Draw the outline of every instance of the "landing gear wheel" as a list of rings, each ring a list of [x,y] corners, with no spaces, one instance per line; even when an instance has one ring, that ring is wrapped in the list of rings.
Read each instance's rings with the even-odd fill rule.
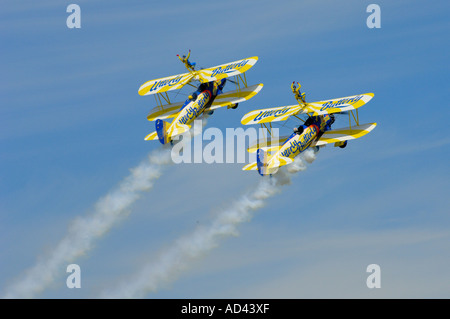
[[[345,141],[342,146],[341,144],[339,147],[341,148],[345,148],[347,145],[347,141]]]

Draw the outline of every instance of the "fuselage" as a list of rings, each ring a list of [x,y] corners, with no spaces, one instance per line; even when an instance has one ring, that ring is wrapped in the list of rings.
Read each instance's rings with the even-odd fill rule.
[[[329,115],[322,115],[318,116],[310,117],[305,123],[305,125],[302,125],[303,129],[302,134],[292,133],[288,138],[281,147],[268,162],[268,167],[276,167],[278,162],[283,160],[284,157],[294,159],[298,155],[307,149],[311,144],[313,142],[319,138],[323,133],[331,128],[331,124],[334,122],[334,118]]]
[[[314,140],[318,134],[319,130],[317,125],[313,124],[306,128],[300,135],[296,133],[292,134],[275,154],[270,159],[267,164],[268,171],[275,169],[280,166],[290,163],[286,158],[293,159],[299,154],[308,148]]]
[[[221,80],[204,83],[200,85],[195,93],[196,98],[193,100],[187,99],[181,108],[178,114],[171,123],[168,129],[168,133],[171,134],[171,131],[178,125],[189,125],[211,105],[217,95],[220,94],[222,89],[225,84],[225,80],[223,79]]]
[[[201,114],[202,114],[208,103],[212,98],[212,94],[209,90],[205,90],[200,93],[194,101],[189,100],[187,104],[183,107],[174,120],[173,124],[177,123],[188,125],[193,121]]]

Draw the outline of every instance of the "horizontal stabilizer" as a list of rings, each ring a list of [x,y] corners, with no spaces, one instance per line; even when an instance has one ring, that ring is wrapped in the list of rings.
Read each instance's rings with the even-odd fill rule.
[[[171,126],[168,133],[169,137],[173,137],[184,133],[190,130],[191,126],[190,125],[182,124],[178,122],[175,125]]]
[[[285,157],[280,155],[273,158],[273,159],[268,167],[268,169],[274,169],[291,163],[294,162],[294,159],[289,157]]]
[[[145,140],[158,140],[158,136],[156,130],[155,132],[148,134],[145,138]]]
[[[253,162],[253,163],[248,164],[243,167],[242,170],[255,170],[259,169],[257,167],[257,162]]]

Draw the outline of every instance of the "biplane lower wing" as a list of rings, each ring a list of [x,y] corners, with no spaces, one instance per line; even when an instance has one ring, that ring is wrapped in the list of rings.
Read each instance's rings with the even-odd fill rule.
[[[155,94],[173,90],[180,89],[190,81],[194,78],[194,74],[190,73],[185,73],[183,74],[175,75],[148,81],[143,84],[139,89],[138,92],[140,96]]]
[[[341,112],[354,110],[362,106],[368,102],[373,98],[374,94],[372,93],[366,93],[357,95],[339,98],[323,101],[307,103],[303,109],[305,113],[312,113],[313,116],[328,114],[337,113]]]
[[[242,88],[240,90],[236,90],[222,93],[216,96],[211,106],[207,110],[213,110],[221,107],[228,106],[242,102],[248,100],[258,94],[262,88],[264,84],[259,84],[251,86]]]
[[[180,110],[181,106],[183,105],[184,101],[180,102],[174,103],[158,106],[152,109],[147,116],[148,121],[154,121],[157,119],[163,119],[172,118],[176,116]]]
[[[265,137],[258,140],[252,143],[247,150],[250,153],[255,153],[258,149],[262,149],[267,152],[274,152],[279,150],[284,143],[289,137],[290,136],[279,136],[278,139],[276,136],[268,138]]]
[[[317,142],[313,142],[310,146],[320,146],[331,143],[342,142],[348,140],[359,138],[369,133],[376,127],[377,123],[370,123],[366,124],[338,129],[331,130],[324,132],[324,133]]]
[[[236,90],[227,92],[217,95],[208,111],[211,110],[226,106],[231,106],[238,103],[248,100],[258,94],[262,88],[264,84],[259,84]],[[173,103],[155,107],[151,110],[147,116],[148,121],[154,121],[157,119],[164,119],[176,117],[180,109],[184,102]]]
[[[247,71],[257,62],[258,58],[257,56],[248,58],[228,63],[213,67],[202,69],[196,72],[197,77],[200,82],[204,83],[214,81],[241,74]]]

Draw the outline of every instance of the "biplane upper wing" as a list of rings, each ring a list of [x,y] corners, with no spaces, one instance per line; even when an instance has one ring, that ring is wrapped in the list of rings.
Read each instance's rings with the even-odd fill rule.
[[[190,73],[181,74],[152,80],[146,82],[140,87],[138,91],[139,95],[147,95],[159,93],[182,88],[185,85],[194,77],[194,74]]]
[[[214,81],[225,78],[241,74],[247,71],[257,62],[258,58],[257,56],[252,57],[236,61],[209,68],[203,69],[196,71],[199,81],[203,83]]]
[[[209,110],[213,110],[221,107],[228,106],[248,100],[257,94],[262,88],[264,84],[259,84],[247,87],[236,90],[227,92],[217,95],[212,104]]]
[[[311,146],[319,146],[331,143],[339,142],[358,138],[362,137],[370,132],[376,127],[377,123],[367,123],[369,124],[364,124],[356,126],[349,127],[338,129],[331,130],[324,132],[318,141],[312,143]]]
[[[292,115],[296,114],[300,112],[302,108],[300,105],[296,104],[296,105],[276,107],[272,108],[262,109],[252,111],[244,115],[242,119],[241,118],[241,123],[244,125],[258,124],[277,121],[283,121],[288,119]]]
[[[317,102],[307,103],[303,109],[304,113],[313,113],[314,116],[341,112],[353,110],[358,108],[370,101],[374,95],[373,93],[366,93],[357,95],[339,98],[322,101]]]
[[[374,95],[373,93],[366,93],[357,95],[334,99],[323,101],[308,103],[304,105],[298,105],[283,106],[271,108],[255,110],[248,113],[241,119],[241,123],[245,125],[257,124],[287,120],[290,116],[298,114],[313,113],[314,116],[328,114],[336,113],[353,110],[358,108],[370,101]]]

